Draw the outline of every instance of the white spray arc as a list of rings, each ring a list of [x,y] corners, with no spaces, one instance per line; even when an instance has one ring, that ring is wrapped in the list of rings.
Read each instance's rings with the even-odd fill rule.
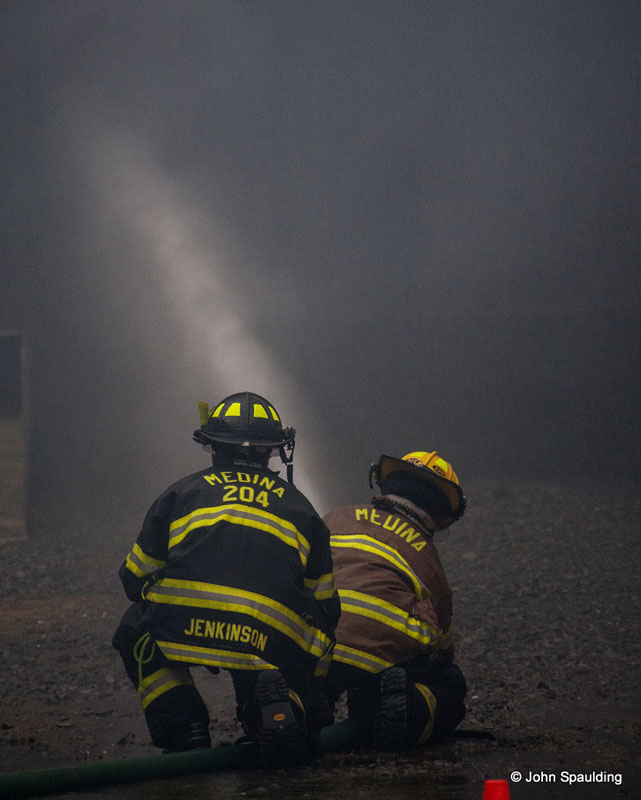
[[[283,416],[283,424],[293,424],[306,442],[317,438],[308,425],[305,400],[296,382],[264,344],[253,335],[247,322],[252,319],[252,308],[259,298],[237,295],[225,280],[224,245],[215,254],[200,231],[212,229],[212,224],[196,209],[185,205],[184,194],[154,165],[146,149],[126,139],[118,138],[93,144],[89,149],[94,187],[100,194],[103,211],[114,224],[124,227],[127,236],[143,249],[154,270],[154,278],[165,295],[175,328],[176,344],[183,374],[188,374],[194,390],[193,407],[184,410],[193,414],[197,425],[197,400],[216,402],[226,394],[247,390],[256,392],[270,399]],[[318,488],[310,478],[308,459],[298,446],[295,452],[294,481],[320,512],[328,507],[322,504]],[[209,396],[216,386],[216,397]]]

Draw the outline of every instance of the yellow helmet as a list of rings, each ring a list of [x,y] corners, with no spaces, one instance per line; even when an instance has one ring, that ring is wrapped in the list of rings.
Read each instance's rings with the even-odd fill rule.
[[[444,529],[465,514],[466,501],[457,476],[451,465],[440,456],[437,451],[412,451],[400,459],[385,455],[380,456],[378,464],[373,464],[370,470],[370,487],[372,475],[383,490],[383,483],[391,478],[411,481],[415,484],[423,485],[427,493],[437,490],[438,503],[426,501],[426,504],[433,517],[437,529]],[[434,514],[437,507],[439,512]]]
[[[446,461],[440,457],[437,451],[430,452],[420,451],[414,451],[403,456],[402,460],[415,464],[420,467],[425,467],[435,472],[438,476],[442,477],[459,485],[459,480],[451,465]]]

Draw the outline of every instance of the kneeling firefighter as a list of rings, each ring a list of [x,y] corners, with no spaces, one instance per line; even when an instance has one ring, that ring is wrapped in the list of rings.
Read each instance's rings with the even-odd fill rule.
[[[346,689],[350,717],[360,717],[368,733],[369,743],[380,750],[404,751],[437,737],[452,733],[465,714],[464,700],[467,689],[464,676],[454,662],[452,639],[452,596],[433,538],[435,532],[446,528],[464,514],[466,501],[452,466],[435,452],[416,451],[400,459],[384,455],[370,468],[370,488],[374,477],[381,491],[369,504],[337,508],[323,517],[330,530],[335,578],[342,606],[333,659],[327,678],[327,695],[331,706]]]
[[[209,712],[193,681],[190,667],[200,664],[216,674],[221,668],[230,671],[236,695],[237,715],[248,736],[259,743],[263,765],[295,762],[308,753],[308,738],[329,721],[316,692],[330,663],[340,605],[334,582],[328,530],[308,500],[292,483],[295,429],[283,426],[273,404],[255,393],[243,392],[224,398],[210,414],[207,404],[201,404],[201,429],[194,431],[194,440],[213,452],[212,466],[175,482],[151,505],[137,539],[119,572],[127,597],[134,602],[124,616],[113,638],[129,676],[138,691],[153,744],[169,753],[210,746]],[[267,466],[274,450],[287,467],[288,482]]]

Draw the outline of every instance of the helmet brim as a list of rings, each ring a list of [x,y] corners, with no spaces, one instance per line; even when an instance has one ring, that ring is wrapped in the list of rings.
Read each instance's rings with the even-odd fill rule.
[[[392,474],[405,474],[413,480],[437,489],[447,498],[452,512],[452,522],[461,517],[464,513],[466,501],[461,487],[456,483],[438,475],[428,468],[419,467],[407,461],[382,454],[375,471],[376,482],[381,486],[384,480]]]
[[[193,432],[193,440],[203,445],[226,444],[234,444],[244,446],[256,446],[278,448],[286,446],[295,440],[295,431],[292,427],[284,429],[282,435],[278,438],[268,435],[262,436],[258,433],[253,432],[249,438],[247,432],[229,431],[212,433],[201,428]]]

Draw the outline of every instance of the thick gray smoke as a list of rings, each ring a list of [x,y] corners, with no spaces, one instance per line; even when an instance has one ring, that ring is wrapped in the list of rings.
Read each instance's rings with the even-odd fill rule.
[[[105,503],[116,497],[143,509],[168,482],[207,463],[190,438],[198,423],[196,403],[247,388],[266,394],[299,432],[297,476],[321,510],[367,493],[367,467],[380,453],[437,448],[465,481],[478,476],[582,479],[632,475],[641,442],[636,421],[639,388],[641,156],[638,149],[641,10],[636,2],[469,3],[465,2],[210,2],[62,0],[56,2],[4,3],[5,126],[1,327],[24,330],[28,338],[32,500],[38,504]]]

